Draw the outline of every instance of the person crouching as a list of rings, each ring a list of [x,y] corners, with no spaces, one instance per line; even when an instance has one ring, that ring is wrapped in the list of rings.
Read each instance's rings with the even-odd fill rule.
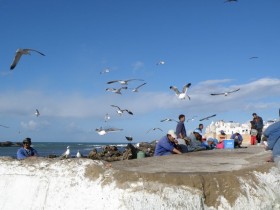
[[[182,154],[177,148],[175,140],[176,140],[177,136],[174,131],[175,130],[169,130],[166,136],[162,137],[158,142],[156,145],[154,156],[164,156],[174,154]]]

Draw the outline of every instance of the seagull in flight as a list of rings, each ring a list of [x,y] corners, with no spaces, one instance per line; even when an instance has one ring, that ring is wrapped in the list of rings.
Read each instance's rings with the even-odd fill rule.
[[[191,85],[191,83],[187,83],[189,84],[186,84],[183,88],[182,92],[179,91],[177,87],[174,86],[170,86],[170,89],[174,90],[178,98],[181,99],[181,100],[186,98],[186,95],[189,99],[190,101],[190,97],[187,95],[186,94],[188,90],[188,89]]]
[[[40,114],[40,113],[38,109],[37,108],[35,114],[38,118]]]
[[[144,83],[142,84],[137,87],[133,89],[132,88],[132,92],[138,92],[138,89],[148,83]]]
[[[153,128],[149,129],[146,133],[148,133],[153,130],[153,131],[157,130],[164,131],[160,128]]]
[[[127,80],[115,80],[107,82],[107,84],[110,84],[118,82],[122,85],[127,85],[128,83],[128,82],[136,80],[139,81],[145,81],[142,79],[131,79]]]
[[[222,93],[215,93],[209,94],[213,96],[218,95],[222,95],[227,96],[232,93],[236,92],[240,90],[240,88],[239,88],[235,90]]]
[[[133,139],[133,137],[131,136],[126,136],[124,137],[128,140],[126,141],[132,141]]]
[[[213,115],[209,116],[208,116],[199,120],[199,121],[208,120],[210,120],[208,119],[216,116],[216,114]]]
[[[69,157],[70,153],[70,146],[67,146],[67,148],[65,152],[59,157],[62,158],[66,158],[67,159]]]
[[[224,3],[237,2],[239,0],[226,0]]]
[[[109,121],[111,117],[110,117],[108,113],[107,112],[104,118],[105,122]]]
[[[121,131],[124,129],[113,128],[110,128],[104,129],[101,127],[99,129],[95,129],[96,132],[100,135],[104,135],[110,132],[114,132]]]
[[[30,52],[31,51],[37,52],[38,53],[43,56],[45,56],[44,54],[36,50],[32,49],[17,49],[16,54],[12,63],[10,67],[10,70],[13,70],[16,66],[20,59],[22,55],[31,55]]]
[[[179,122],[173,119],[167,118],[162,120],[159,122],[163,122],[174,121],[178,123]]]
[[[115,88],[106,88],[106,91],[108,91],[118,94],[122,94],[121,91],[123,89],[127,89],[127,87],[122,87],[117,89]]]
[[[198,116],[193,116],[192,118],[188,119],[187,118],[187,122],[191,121],[195,121],[193,120]]]
[[[157,65],[164,65],[165,63],[165,61],[159,61],[159,62],[155,64]]]
[[[250,57],[249,59],[257,59],[259,57],[256,56],[252,56],[254,57]]]
[[[110,72],[110,68],[107,68],[103,69],[100,73],[100,74],[109,73]]]
[[[132,115],[134,114],[130,111],[126,109],[121,109],[119,106],[113,105],[110,106],[117,108],[117,111],[116,112],[120,115],[122,115],[125,111],[129,114]]]
[[[0,125],[0,126],[5,128],[9,128],[9,127],[4,125]]]

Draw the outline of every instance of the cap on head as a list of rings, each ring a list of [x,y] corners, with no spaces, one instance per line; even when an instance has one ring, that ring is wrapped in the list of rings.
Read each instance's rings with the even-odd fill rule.
[[[219,132],[223,135],[225,135],[225,132],[222,130]]]
[[[192,132],[194,133],[198,133],[201,137],[202,135],[202,134],[201,130],[197,129],[196,129]]]
[[[23,144],[27,143],[31,144],[31,138],[28,137],[23,140]]]
[[[176,139],[177,137],[177,136],[174,130],[169,130],[167,134]]]

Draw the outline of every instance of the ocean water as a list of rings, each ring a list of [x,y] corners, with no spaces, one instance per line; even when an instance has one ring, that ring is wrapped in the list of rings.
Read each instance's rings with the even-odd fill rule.
[[[78,149],[80,152],[83,156],[87,156],[91,150],[96,149],[99,151],[105,146],[108,145],[117,146],[118,150],[123,151],[127,145],[126,143],[91,143],[71,142],[32,142],[32,147],[38,151],[40,157],[46,157],[49,155],[60,155],[66,151],[66,147],[70,145],[70,149],[71,155],[74,158],[77,153]],[[13,146],[11,147],[0,147],[0,157],[3,156],[9,156],[15,158],[16,158],[16,156],[17,150],[21,147]]]

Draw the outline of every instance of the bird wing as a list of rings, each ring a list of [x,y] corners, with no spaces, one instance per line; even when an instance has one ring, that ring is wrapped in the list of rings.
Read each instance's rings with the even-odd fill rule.
[[[176,93],[176,94],[180,94],[180,93],[177,87],[174,86],[170,86],[170,89],[174,90]]]
[[[202,121],[216,116],[216,114],[213,115],[209,116],[208,116],[199,120],[200,121]]]
[[[129,141],[133,140],[133,137],[129,136],[125,136],[125,138]]]
[[[121,110],[119,106],[113,105],[110,106],[115,107],[119,109],[120,110]]]
[[[236,92],[240,90],[240,88],[237,89],[232,91],[227,92],[230,93]]]
[[[155,129],[162,131],[164,131],[160,128],[153,128],[153,130],[157,130]]]
[[[20,59],[22,55],[22,53],[23,52],[20,51],[16,52],[16,54],[12,63],[10,67],[10,70],[13,70],[16,66]]]
[[[144,83],[135,88],[136,89],[138,89],[148,83]]]
[[[31,49],[24,49],[22,50],[32,51],[36,52],[43,56],[45,56],[45,54],[42,54],[44,53],[37,51],[39,50]]]
[[[122,111],[126,111],[128,114],[133,115],[133,113],[129,110],[126,109]]]
[[[122,131],[124,129],[113,128],[109,128],[104,130],[107,132],[111,132]]]
[[[213,94],[209,94],[213,96],[218,95],[224,95],[226,93],[211,93]]]
[[[0,126],[5,128],[9,128],[9,127],[4,125],[0,125]]]
[[[140,81],[145,81],[142,79],[130,79],[126,80],[123,81],[127,82],[135,80]]]
[[[183,93],[186,93],[188,89],[191,85],[191,83],[186,84],[183,88]]]
[[[122,87],[117,90],[126,89],[129,87],[126,86],[124,87]]]
[[[110,84],[121,81],[119,80],[115,80],[107,82],[107,84]]]

